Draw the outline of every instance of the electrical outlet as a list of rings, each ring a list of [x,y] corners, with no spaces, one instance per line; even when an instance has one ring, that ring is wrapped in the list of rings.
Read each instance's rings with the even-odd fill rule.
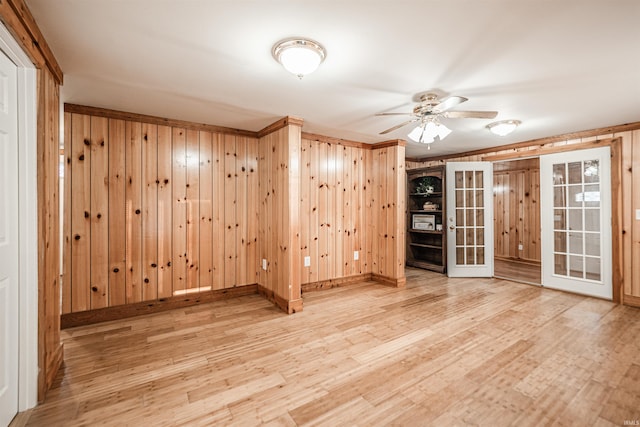
[[[359,251],[354,251],[354,260],[359,260]]]
[[[305,256],[304,259],[304,267],[310,267],[311,263],[311,261],[310,256]]]
[[[267,269],[267,261],[266,259],[262,259],[262,269],[266,271]]]
[[[523,250],[523,246],[524,245],[520,244],[519,243],[518,248],[521,252]]]

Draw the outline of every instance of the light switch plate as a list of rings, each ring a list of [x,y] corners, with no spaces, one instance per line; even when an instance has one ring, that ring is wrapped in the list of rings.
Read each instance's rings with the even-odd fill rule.
[[[304,259],[304,267],[309,267],[311,264],[310,256],[305,256]]]
[[[359,251],[354,251],[354,260],[359,260]]]
[[[636,209],[636,220],[640,220],[640,209]]]
[[[262,269],[266,271],[267,269],[267,261],[268,260],[264,259],[262,261]]]

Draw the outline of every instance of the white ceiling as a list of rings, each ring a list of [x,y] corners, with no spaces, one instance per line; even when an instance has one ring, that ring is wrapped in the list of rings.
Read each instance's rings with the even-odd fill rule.
[[[456,110],[499,110],[497,119],[519,119],[524,123],[510,137],[495,137],[483,127],[492,120],[470,119],[442,119],[454,131],[446,140],[432,144],[430,152],[424,145],[408,142],[407,156],[441,155],[640,120],[640,0],[279,0],[26,0],[66,76],[61,97],[66,102],[257,131],[288,114],[305,119],[304,131],[369,143],[406,137],[411,125],[383,136],[379,132],[401,122],[404,117],[374,117],[375,112],[411,111],[415,94],[434,89],[442,95],[459,95],[470,99]],[[316,72],[300,81],[275,62],[270,53],[274,43],[289,36],[303,36],[317,40],[327,48],[327,58]]]

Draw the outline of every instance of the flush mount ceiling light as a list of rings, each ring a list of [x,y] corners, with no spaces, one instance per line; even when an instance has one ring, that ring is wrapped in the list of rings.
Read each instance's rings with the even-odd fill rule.
[[[409,138],[416,142],[430,144],[434,142],[436,137],[442,140],[448,136],[452,131],[444,125],[435,120],[431,119],[425,121],[411,131],[408,135]],[[428,149],[430,149],[430,145],[428,145]]]
[[[499,121],[488,124],[486,127],[493,133],[500,136],[505,136],[513,132],[522,122],[518,120],[502,120],[504,121]]]
[[[319,65],[323,62],[326,56],[326,51],[323,46],[313,40],[302,38],[288,38],[275,44],[272,49],[272,55],[285,69],[295,75],[300,79],[316,70]]]

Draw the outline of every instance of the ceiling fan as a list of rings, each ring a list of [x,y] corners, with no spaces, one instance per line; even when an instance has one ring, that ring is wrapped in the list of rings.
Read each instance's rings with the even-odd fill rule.
[[[437,94],[428,92],[419,96],[420,102],[414,107],[412,112],[401,113],[403,112],[377,113],[376,116],[406,115],[413,116],[410,120],[404,122],[383,131],[379,134],[386,134],[412,123],[416,122],[420,122],[419,126],[431,122],[438,123],[438,118],[470,118],[493,119],[499,114],[495,111],[448,111],[452,108],[468,100],[468,98],[457,96],[451,96],[439,101]]]

